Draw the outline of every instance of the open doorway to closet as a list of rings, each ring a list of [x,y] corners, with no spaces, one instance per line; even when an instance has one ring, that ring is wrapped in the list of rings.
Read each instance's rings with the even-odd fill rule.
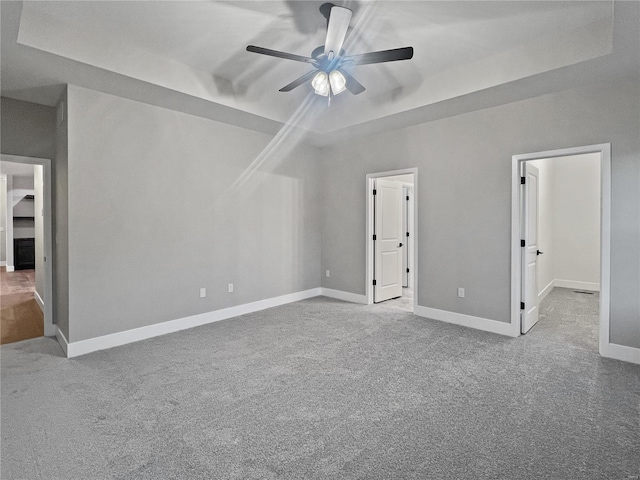
[[[602,351],[601,346],[608,341],[609,297],[609,239],[610,165],[608,144],[521,156],[517,161],[514,156],[514,168],[518,173],[513,206],[514,243],[519,243],[512,258],[512,293],[519,303],[513,322],[516,333],[547,336],[553,341],[594,351]]]
[[[367,262],[366,288],[368,304],[383,303],[388,305],[392,302],[409,311],[414,311],[416,300],[414,293],[417,287],[416,262],[417,224],[416,206],[417,178],[417,168],[366,175],[367,208],[367,236],[366,240]]]
[[[55,334],[52,316],[52,284],[51,181],[50,160],[2,154],[0,165],[0,280],[2,284],[1,300],[2,306],[0,321],[2,327],[1,344],[10,343],[46,335],[51,336]]]

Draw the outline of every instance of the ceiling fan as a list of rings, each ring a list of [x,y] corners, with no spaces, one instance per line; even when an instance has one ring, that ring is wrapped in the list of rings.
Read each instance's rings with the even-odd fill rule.
[[[360,94],[366,89],[344,69],[352,66],[387,62],[412,59],[413,55],[413,47],[407,47],[347,56],[342,48],[352,15],[351,9],[328,3],[320,5],[320,11],[327,20],[327,32],[325,44],[314,49],[309,57],[278,51],[252,45],[246,47],[247,51],[311,64],[314,69],[280,89],[281,92],[288,92],[310,80],[316,94],[327,97],[335,96],[347,90],[354,95]]]

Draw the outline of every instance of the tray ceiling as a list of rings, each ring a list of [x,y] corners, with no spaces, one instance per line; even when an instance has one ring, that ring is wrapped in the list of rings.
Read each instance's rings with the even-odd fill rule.
[[[70,83],[270,132],[295,119],[295,127],[316,134],[329,134],[375,122],[394,122],[403,114],[544,74],[609,55],[613,45],[613,5],[611,1],[439,1],[339,2],[355,11],[344,49],[350,54],[408,46],[415,47],[413,60],[355,67],[351,73],[368,89],[358,97],[346,93],[334,98],[329,108],[324,98],[313,95],[310,85],[304,85],[289,93],[280,93],[278,89],[309,70],[309,65],[248,53],[244,47],[251,44],[308,56],[315,47],[322,45],[327,25],[317,9],[323,1],[105,1],[43,2],[31,1],[2,3],[2,95],[52,105],[56,102],[63,84]]]

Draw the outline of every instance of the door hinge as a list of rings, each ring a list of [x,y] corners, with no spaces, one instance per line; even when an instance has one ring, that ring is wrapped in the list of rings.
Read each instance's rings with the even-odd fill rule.
[[[521,177],[521,184],[523,184],[523,186],[526,182],[526,178],[525,177]]]
[[[376,280],[374,278],[373,282],[373,285],[376,286]]]
[[[409,197],[407,194],[406,199],[408,201],[409,201]]]
[[[377,190],[375,189],[373,189],[373,195],[376,195],[377,194]]]
[[[373,236],[373,240],[376,241],[377,239],[377,235],[374,234]]]
[[[407,267],[406,272],[409,273],[410,271],[409,267],[408,269]]]
[[[521,239],[521,244],[520,242],[521,247],[525,247],[526,245],[526,244],[525,240]]]
[[[410,236],[409,232],[406,232],[406,236],[409,237]]]
[[[525,308],[525,303],[523,302],[521,302],[520,305],[521,310],[524,310]]]

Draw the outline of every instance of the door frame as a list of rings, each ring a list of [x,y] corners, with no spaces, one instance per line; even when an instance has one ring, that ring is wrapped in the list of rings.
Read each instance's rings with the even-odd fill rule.
[[[44,254],[47,260],[44,262],[45,278],[44,307],[44,336],[55,336],[56,332],[56,327],[54,323],[53,312],[54,291],[53,280],[54,259],[53,254],[52,203],[52,164],[51,159],[3,154],[1,154],[0,158],[2,162],[9,162],[33,165],[41,165],[43,168],[43,231],[44,237],[43,241],[44,249]]]
[[[418,184],[418,167],[390,171],[367,174],[365,191],[366,199],[365,203],[366,207],[366,226],[365,230],[366,234],[366,256],[365,261],[366,269],[365,280],[366,304],[369,305],[373,304],[374,296],[373,289],[374,267],[374,253],[373,236],[374,220],[373,216],[374,212],[373,191],[374,183],[375,179],[385,177],[412,174],[414,179],[412,200],[411,201],[413,208],[413,240],[408,247],[411,249],[412,266],[414,271],[413,280],[413,310],[415,313],[417,302],[419,281],[417,272],[418,258],[418,254],[416,246],[418,243],[418,204],[417,200]]]
[[[9,221],[9,210],[8,193],[13,190],[12,183],[12,176],[2,173],[0,175],[0,179],[5,180],[5,189],[4,210],[6,226],[5,227],[5,244],[3,247],[5,250],[5,257],[4,266],[7,272],[14,272],[13,232],[13,221]],[[11,263],[9,260],[11,257]]]
[[[611,226],[611,143],[593,145],[560,149],[517,155],[512,155],[512,195],[511,222],[512,226],[511,241],[512,248],[511,253],[511,328],[513,336],[520,336],[521,313],[520,306],[522,291],[522,271],[520,238],[521,240],[521,227],[524,221],[521,206],[523,190],[520,180],[523,162],[533,160],[545,159],[593,153],[599,153],[601,161],[601,214],[600,237],[600,305],[599,338],[599,354],[608,357],[610,308],[610,248]]]

